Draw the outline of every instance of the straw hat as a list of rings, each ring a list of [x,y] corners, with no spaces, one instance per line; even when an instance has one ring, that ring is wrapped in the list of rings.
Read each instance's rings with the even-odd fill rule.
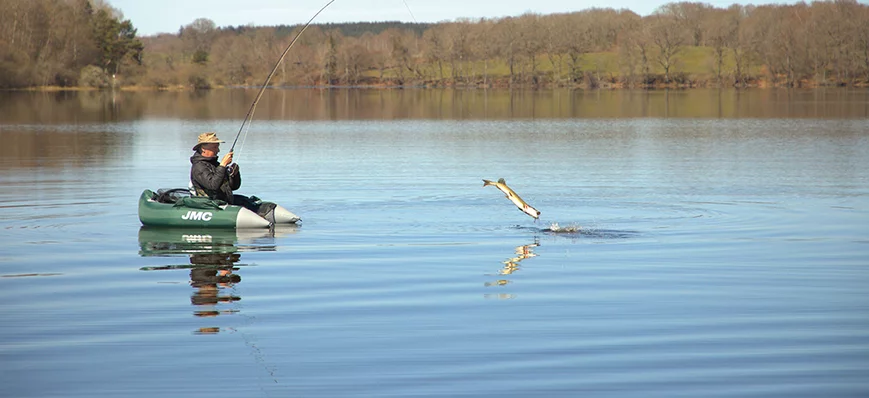
[[[220,140],[214,132],[207,132],[199,135],[197,144],[193,148],[194,151],[196,151],[200,145],[208,143],[224,143],[225,141]]]

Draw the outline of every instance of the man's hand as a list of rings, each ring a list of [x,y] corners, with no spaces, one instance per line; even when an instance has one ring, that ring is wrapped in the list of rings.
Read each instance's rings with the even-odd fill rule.
[[[225,155],[220,164],[223,167],[225,167],[231,163],[233,158],[233,152],[231,151]]]

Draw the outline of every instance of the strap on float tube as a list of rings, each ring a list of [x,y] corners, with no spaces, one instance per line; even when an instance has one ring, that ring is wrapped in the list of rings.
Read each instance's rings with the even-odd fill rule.
[[[248,128],[249,128],[251,120],[255,111],[256,107],[271,79],[289,51],[293,46],[301,35],[319,14],[336,0],[330,0],[327,4],[322,7],[303,27],[286,48],[272,70],[268,75],[260,90],[252,103],[248,112],[234,140],[229,152],[233,152],[236,144],[247,123]]]

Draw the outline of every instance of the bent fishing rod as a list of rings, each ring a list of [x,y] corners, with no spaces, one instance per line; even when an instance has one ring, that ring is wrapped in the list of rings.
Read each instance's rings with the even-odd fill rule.
[[[286,56],[301,35],[309,26],[317,16],[336,0],[331,0],[326,4],[316,13],[310,19],[296,35],[283,52],[271,71],[268,75],[260,90],[252,103],[248,112],[234,140],[229,152],[232,153],[239,138],[246,125],[249,127],[257,105],[269,83],[271,79]]]

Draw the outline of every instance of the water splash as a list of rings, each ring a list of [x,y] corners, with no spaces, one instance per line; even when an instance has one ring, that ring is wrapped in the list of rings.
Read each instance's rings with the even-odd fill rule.
[[[571,224],[564,226],[560,226],[557,222],[553,222],[549,227],[542,230],[543,232],[560,233],[577,233],[582,231],[582,227],[577,224]]]

